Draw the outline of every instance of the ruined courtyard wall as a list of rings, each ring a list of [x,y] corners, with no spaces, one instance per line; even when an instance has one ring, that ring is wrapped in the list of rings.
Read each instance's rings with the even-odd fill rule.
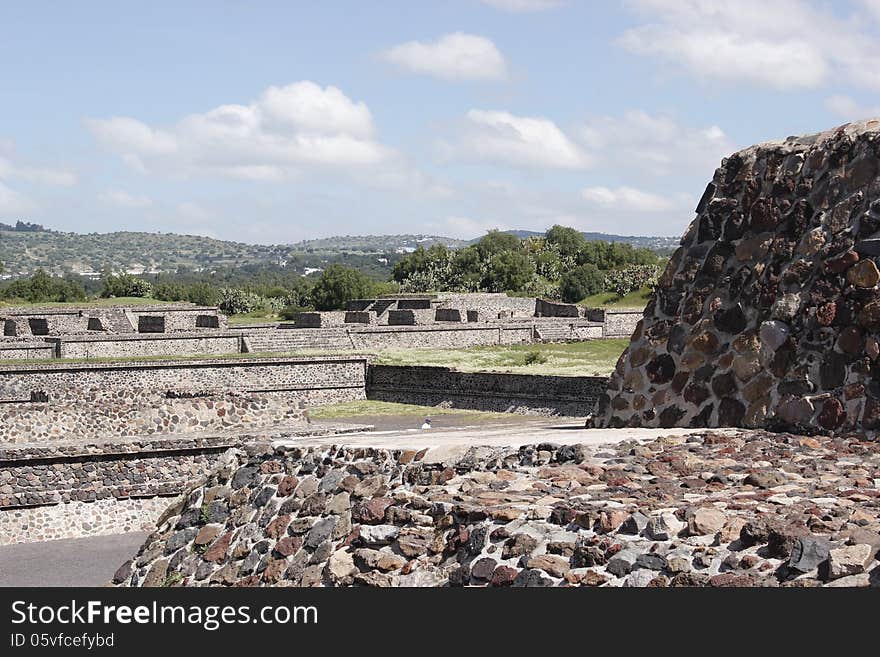
[[[752,146],[724,160],[700,201],[694,218],[661,278],[657,289],[616,368],[596,420],[599,426],[738,426],[827,433],[860,432],[872,437],[880,427],[880,345],[880,273],[876,264],[880,253],[880,121],[849,124],[828,132]]]
[[[607,383],[607,377],[579,377],[463,372],[441,367],[370,365],[367,387],[367,398],[376,400],[401,403],[496,412],[508,412],[531,415],[544,415],[585,416],[592,412]]]
[[[34,393],[47,393],[50,399],[70,403],[81,401],[98,403],[124,395],[132,397],[143,391],[194,393],[204,392],[272,393],[284,392],[301,395],[319,393],[328,400],[362,398],[365,382],[366,356],[353,357],[245,358],[222,360],[163,361],[132,363],[56,363],[0,366],[0,401],[29,401]]]
[[[220,355],[241,353],[241,335],[234,333],[209,332],[199,333],[141,334],[129,335],[69,336],[47,339],[55,344],[57,357],[70,359],[129,358],[161,356]]]

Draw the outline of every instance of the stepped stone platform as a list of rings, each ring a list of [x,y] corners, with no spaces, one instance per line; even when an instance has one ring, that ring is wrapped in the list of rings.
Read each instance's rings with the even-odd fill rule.
[[[117,570],[112,582],[125,586],[555,586],[880,587],[880,444],[841,438],[813,437],[745,430],[556,430],[557,442],[515,444],[509,427],[485,430],[489,445],[474,446],[467,431],[438,434],[397,434],[254,444],[227,453],[214,470],[165,511],[139,552]],[[536,437],[548,433],[531,427]]]
[[[838,435],[854,432],[873,438],[880,427],[880,268],[880,120],[848,124],[831,131],[752,146],[725,159],[698,204],[697,215],[672,258],[600,402],[596,426],[694,427],[735,426]]]

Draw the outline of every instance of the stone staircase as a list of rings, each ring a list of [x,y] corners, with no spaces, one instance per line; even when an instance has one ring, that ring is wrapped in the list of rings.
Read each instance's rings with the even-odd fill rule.
[[[545,343],[560,342],[564,342],[572,339],[572,327],[568,324],[563,324],[555,323],[551,324],[539,324],[535,326],[538,340]]]
[[[346,328],[338,328],[302,329],[279,329],[255,331],[244,336],[243,341],[243,352],[248,353],[291,352],[310,350],[348,350],[353,349],[353,344]]]

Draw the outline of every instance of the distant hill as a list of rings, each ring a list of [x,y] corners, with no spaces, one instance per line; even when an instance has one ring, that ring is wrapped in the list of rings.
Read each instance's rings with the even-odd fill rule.
[[[105,269],[135,273],[173,272],[181,268],[197,271],[210,271],[256,265],[289,267],[302,273],[322,268],[332,262],[339,262],[378,274],[387,274],[398,259],[421,245],[427,247],[440,242],[454,249],[466,242],[441,236],[417,235],[347,236],[305,241],[286,245],[257,245],[213,239],[208,237],[167,233],[127,232],[81,234],[77,233],[27,229],[2,225],[0,229],[0,261],[5,265],[4,276],[28,275],[40,267],[55,275],[76,274],[95,277]]]
[[[337,262],[356,267],[379,276],[387,275],[396,261],[419,246],[428,247],[441,243],[450,248],[460,248],[472,242],[441,236],[417,234],[357,236],[342,236],[304,241],[283,245],[254,245],[199,236],[168,233],[122,232],[82,234],[49,230],[37,225],[20,222],[15,227],[0,223],[0,262],[4,263],[3,277],[28,275],[40,267],[55,275],[75,274],[96,277],[105,269],[135,273],[173,272],[182,269],[208,272],[241,267],[282,267],[303,273],[321,269],[330,263]],[[626,242],[664,252],[677,244],[677,238],[653,237],[626,237],[585,232],[588,239]],[[510,231],[521,237],[544,234],[530,231]]]

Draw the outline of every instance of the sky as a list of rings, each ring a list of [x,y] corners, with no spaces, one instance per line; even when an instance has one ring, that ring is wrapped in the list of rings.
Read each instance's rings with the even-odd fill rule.
[[[253,243],[283,243],[336,235],[423,233],[471,239],[492,228],[543,230],[554,224],[625,235],[680,235],[693,218],[693,208],[722,158],[754,143],[829,129],[848,121],[880,115],[880,0],[834,2],[807,0],[641,0],[590,2],[586,0],[304,1],[52,2],[0,3],[0,221],[30,220],[58,230],[88,232],[131,230],[188,233]]]

